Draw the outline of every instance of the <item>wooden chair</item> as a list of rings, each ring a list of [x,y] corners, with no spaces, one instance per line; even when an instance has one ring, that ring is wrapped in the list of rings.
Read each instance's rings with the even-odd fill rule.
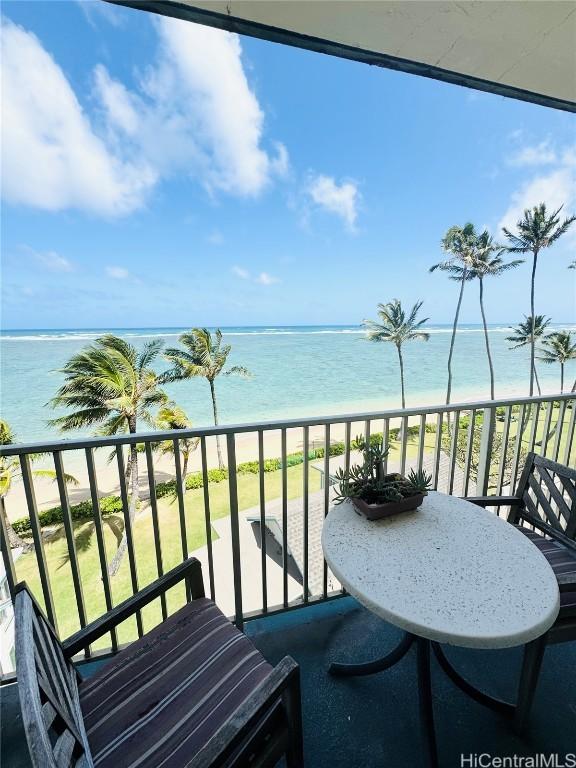
[[[525,647],[515,720],[517,729],[521,731],[525,726],[535,691],[546,645],[576,640],[576,470],[557,463],[533,453],[529,453],[514,496],[487,497],[469,497],[470,501],[484,507],[509,507],[508,522],[518,527],[546,557],[556,576],[560,591],[560,612],[554,625],[542,636]]]
[[[223,766],[274,766],[284,754],[288,768],[303,767],[299,667],[287,656],[275,667],[270,666],[247,638],[231,624],[211,601],[205,598],[200,563],[191,558],[62,643],[24,583],[18,585],[15,597],[17,674],[22,716],[34,768],[121,768],[163,768]],[[114,656],[95,675],[83,679],[71,658],[185,578],[193,600],[152,630]]]

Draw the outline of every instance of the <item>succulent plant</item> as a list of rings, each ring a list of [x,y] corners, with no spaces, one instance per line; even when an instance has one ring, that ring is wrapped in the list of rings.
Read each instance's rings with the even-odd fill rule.
[[[411,469],[406,479],[411,488],[415,491],[425,494],[432,488],[432,475],[424,470],[422,469],[415,470]]]
[[[355,441],[362,453],[363,463],[351,466],[348,470],[338,469],[335,474],[337,488],[334,499],[335,503],[340,503],[347,499],[360,498],[369,504],[400,501],[411,496],[421,493],[426,494],[431,487],[431,475],[423,470],[411,470],[407,478],[396,473],[390,474],[384,474],[384,461],[390,450],[382,444],[376,445],[370,445],[361,437],[357,437]]]

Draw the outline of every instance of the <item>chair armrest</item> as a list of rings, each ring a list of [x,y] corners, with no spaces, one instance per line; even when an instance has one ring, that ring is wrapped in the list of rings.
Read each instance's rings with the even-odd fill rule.
[[[239,707],[189,763],[187,768],[209,768],[216,765],[225,765],[227,760],[239,747],[244,739],[253,734],[254,728],[265,715],[290,687],[296,686],[299,692],[299,666],[291,657],[286,656],[274,668],[270,674]]]
[[[505,497],[505,496],[496,497],[498,496],[478,496],[476,497],[464,497],[465,500],[482,507],[493,506],[520,506],[523,500],[518,497],[512,496]]]
[[[570,551],[576,553],[576,541],[567,537],[565,534],[557,530],[540,518],[536,517],[525,510],[521,513],[521,518],[528,523],[534,526],[539,531],[560,543]]]
[[[556,578],[558,582],[559,586],[561,592],[566,591],[576,591],[576,570],[574,571],[560,574],[556,574]]]
[[[204,591],[201,568],[201,563],[195,558],[189,558],[164,575],[76,633],[62,643],[64,653],[66,657],[70,658],[88,646],[146,605],[163,594],[169,589],[184,579],[189,580],[193,599],[204,596]]]

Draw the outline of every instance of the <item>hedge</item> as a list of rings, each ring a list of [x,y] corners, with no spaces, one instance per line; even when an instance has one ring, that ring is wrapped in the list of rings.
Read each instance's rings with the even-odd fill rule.
[[[39,521],[41,526],[52,525],[62,523],[63,519],[61,506],[56,506],[38,513]],[[122,502],[120,496],[104,496],[100,500],[100,508],[103,516],[115,513],[122,512]],[[83,520],[92,515],[92,504],[90,500],[86,500],[70,506],[70,512],[73,520]],[[31,532],[31,526],[30,519],[26,517],[13,522],[12,526],[16,533],[23,535]]]

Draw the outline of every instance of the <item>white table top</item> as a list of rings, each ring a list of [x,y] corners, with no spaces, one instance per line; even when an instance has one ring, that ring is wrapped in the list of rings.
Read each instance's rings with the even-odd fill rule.
[[[419,509],[378,521],[369,521],[357,513],[349,501],[331,508],[323,527],[322,544],[326,561],[335,575],[348,592],[378,616],[411,633],[443,643],[474,648],[502,648],[524,644],[543,634],[554,622],[559,610],[559,590],[553,571],[544,557],[528,538],[503,519],[467,501],[431,491]]]

